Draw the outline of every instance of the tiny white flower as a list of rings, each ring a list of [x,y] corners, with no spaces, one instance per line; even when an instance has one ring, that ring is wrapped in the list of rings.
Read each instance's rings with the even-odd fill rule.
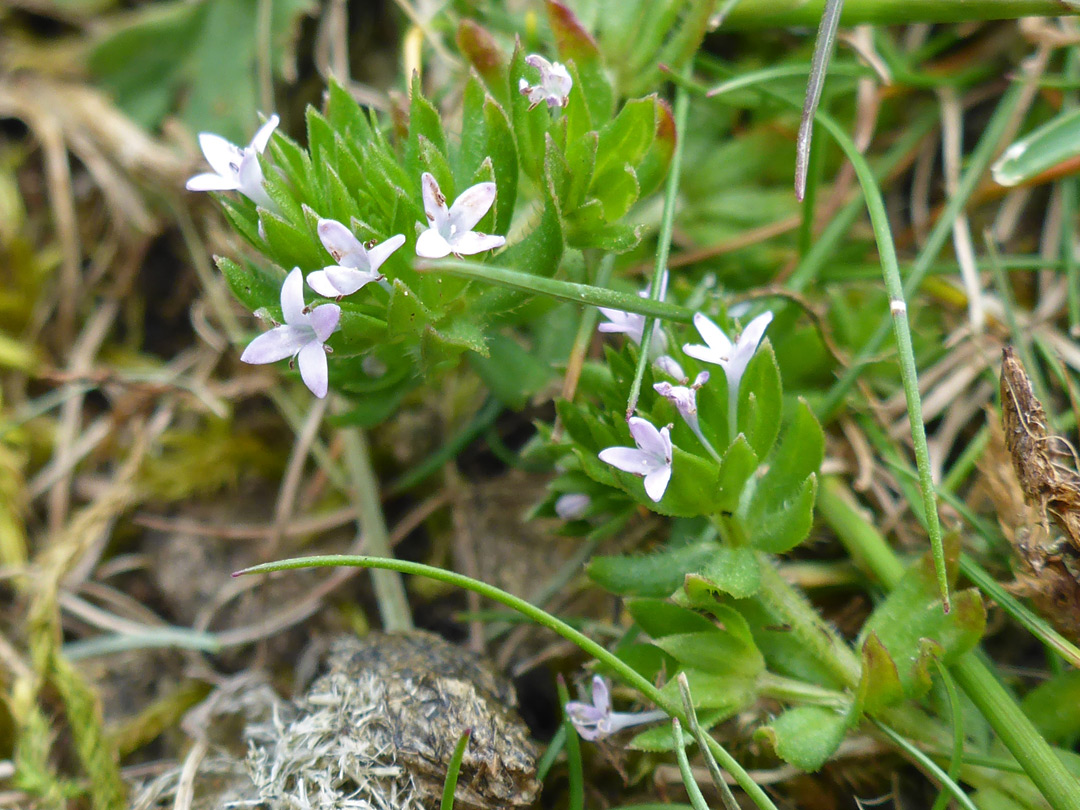
[[[700,313],[695,314],[693,321],[695,326],[707,345],[693,344],[684,345],[683,350],[688,355],[702,361],[719,365],[724,369],[728,381],[729,391],[737,395],[742,376],[764,336],[765,331],[774,316],[771,312],[765,312],[752,320],[733,345],[724,332],[706,316]]]
[[[580,736],[584,739],[591,741],[603,738],[629,727],[664,719],[668,716],[660,710],[631,713],[613,711],[610,696],[610,691],[603,677],[595,675],[592,684],[592,702],[568,701],[565,706],[566,714]]]
[[[591,498],[587,495],[583,493],[566,493],[559,497],[554,504],[554,510],[559,517],[564,520],[575,520],[583,517],[591,502]]]
[[[456,255],[471,255],[503,246],[506,238],[500,236],[483,234],[472,230],[488,211],[495,200],[497,184],[489,182],[477,184],[462,192],[448,210],[445,197],[432,174],[425,172],[422,176],[422,189],[424,205],[428,228],[417,237],[416,252],[419,257],[435,259],[444,257],[452,253]]]
[[[728,384],[728,421],[730,438],[734,439],[737,432],[737,417],[739,388],[743,374],[764,336],[765,331],[774,315],[767,311],[752,320],[733,344],[722,330],[702,313],[696,313],[692,321],[707,345],[685,344],[683,350],[688,355],[702,361],[719,365],[724,369]]]
[[[269,209],[276,208],[264,187],[264,177],[257,156],[263,152],[279,122],[279,118],[275,113],[257,131],[248,147],[241,148],[213,133],[200,133],[199,138],[201,149],[214,171],[195,175],[186,182],[186,189],[194,191],[239,191],[261,207]]]
[[[530,104],[530,110],[545,101],[551,109],[565,107],[568,102],[568,96],[573,84],[573,80],[565,66],[558,62],[553,63],[538,54],[532,54],[525,58],[525,63],[539,70],[540,80],[537,85],[532,85],[523,77],[519,79],[519,92],[527,97]]]
[[[668,355],[662,355],[655,360],[655,366],[664,373],[673,378],[683,383],[687,382],[688,378],[681,366],[675,359]]]
[[[623,471],[644,477],[644,488],[649,498],[655,502],[661,500],[671,478],[673,453],[669,425],[659,430],[647,420],[639,417],[631,417],[628,422],[630,432],[637,448],[621,447],[606,448],[599,453],[600,460]]]
[[[696,393],[708,380],[710,376],[709,372],[700,372],[691,386],[674,386],[667,382],[656,383],[653,387],[658,393],[671,401],[675,406],[683,418],[695,433],[700,435],[700,430],[696,402]]]
[[[360,242],[346,226],[336,220],[320,219],[317,228],[318,235],[324,247],[337,263],[307,275],[308,286],[324,297],[339,298],[356,292],[369,283],[383,278],[379,268],[405,241],[405,236],[400,234],[391,237],[385,241],[368,249]]]
[[[340,307],[335,304],[323,304],[308,311],[305,306],[303,291],[303,276],[298,266],[285,278],[280,295],[281,307],[285,323],[255,338],[242,354],[241,361],[252,364],[267,364],[289,357],[296,358],[304,384],[319,398],[326,397],[328,386],[328,367],[326,355],[330,350],[324,343],[338,327],[341,313]]]

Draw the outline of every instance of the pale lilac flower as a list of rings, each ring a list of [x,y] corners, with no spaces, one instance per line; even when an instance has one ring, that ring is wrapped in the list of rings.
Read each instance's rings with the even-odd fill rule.
[[[686,422],[696,434],[700,434],[696,402],[696,393],[708,380],[710,376],[709,372],[700,372],[691,386],[674,386],[667,382],[655,383],[653,387],[659,394],[672,402]]]
[[[531,86],[525,77],[519,78],[519,92],[528,98],[530,111],[544,101],[552,109],[565,107],[568,102],[568,96],[573,84],[573,80],[565,66],[558,62],[553,63],[538,54],[533,54],[525,57],[525,63],[539,70],[540,76],[539,84]]]
[[[445,198],[434,176],[426,172],[422,176],[422,189],[425,212],[429,227],[419,235],[416,246],[416,255],[426,258],[435,259],[444,257],[452,253],[456,255],[471,255],[503,246],[506,238],[500,236],[483,234],[472,230],[488,211],[495,200],[497,185],[493,182],[486,182],[475,185],[461,193],[448,211]]]
[[[629,727],[664,719],[668,716],[661,709],[634,713],[613,712],[611,703],[609,687],[603,677],[595,675],[592,682],[592,703],[577,701],[568,701],[565,706],[566,713],[578,734],[584,739],[591,741],[604,738]]]
[[[324,343],[338,327],[341,313],[340,307],[335,304],[324,304],[307,311],[303,294],[303,276],[298,266],[288,275],[283,284],[280,297],[284,323],[257,337],[243,352],[241,361],[252,364],[266,364],[289,357],[296,358],[304,384],[319,398],[326,397],[328,386],[328,367],[326,355],[330,350]]]
[[[738,394],[742,376],[758,347],[774,315],[770,312],[765,312],[753,319],[742,332],[735,343],[731,342],[723,331],[702,313],[696,313],[692,321],[707,345],[685,344],[682,350],[688,355],[702,361],[719,365],[724,369],[728,384],[729,411],[728,416],[731,439],[735,438],[737,427]]]
[[[265,150],[273,131],[278,127],[279,119],[275,113],[257,131],[248,147],[241,148],[213,133],[199,133],[200,145],[206,159],[211,165],[213,172],[195,175],[187,181],[186,188],[193,191],[239,191],[261,207],[269,209],[276,208],[264,187],[264,177],[257,156]]]
[[[637,448],[621,447],[606,448],[599,453],[600,460],[623,471],[644,477],[644,488],[649,498],[655,502],[660,501],[669,483],[672,472],[672,445],[670,437],[670,425],[659,430],[647,420],[639,417],[631,417],[628,422],[630,432]]]
[[[337,298],[356,292],[369,283],[383,278],[379,268],[406,240],[404,235],[398,234],[369,249],[364,246],[345,225],[333,219],[320,219],[317,228],[318,235],[324,247],[337,263],[307,275],[307,283],[314,291],[326,297]]]
[[[681,366],[675,359],[668,355],[662,355],[655,360],[654,365],[661,371],[671,377],[683,383],[687,382],[688,378]]]
[[[583,517],[591,502],[591,498],[587,495],[582,493],[568,493],[559,497],[554,504],[554,510],[559,517],[564,520],[574,520]]]

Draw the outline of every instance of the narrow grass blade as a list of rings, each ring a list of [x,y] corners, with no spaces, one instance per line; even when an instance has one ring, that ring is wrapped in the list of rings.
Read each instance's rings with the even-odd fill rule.
[[[837,31],[845,0],[826,0],[815,43],[808,83],[797,140],[795,176],[795,193],[798,200],[803,200],[805,193],[810,160],[811,144],[817,109],[821,98],[830,59],[834,49]]]
[[[463,758],[471,735],[471,729],[466,729],[461,736],[455,748],[449,763],[440,806],[440,810],[453,810],[456,788]]]

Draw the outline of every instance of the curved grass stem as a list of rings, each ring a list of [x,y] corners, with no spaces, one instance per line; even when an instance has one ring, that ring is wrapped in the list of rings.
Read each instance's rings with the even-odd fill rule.
[[[686,722],[687,718],[678,700],[668,698],[648,680],[610,651],[558,618],[520,598],[498,588],[463,575],[419,563],[388,558],[341,555],[329,555],[291,559],[259,565],[236,572],[234,576],[318,567],[352,567],[373,568],[426,577],[468,590],[509,607],[564,638],[606,665],[628,685],[632,687],[670,715]],[[708,748],[722,768],[732,775],[738,784],[761,810],[778,810],[770,798],[753,780],[742,766],[713,737],[706,735]]]

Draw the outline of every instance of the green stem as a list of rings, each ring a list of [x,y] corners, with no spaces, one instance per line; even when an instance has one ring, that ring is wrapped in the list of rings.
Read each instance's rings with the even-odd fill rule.
[[[430,272],[442,272],[455,277],[481,281],[574,303],[616,309],[677,322],[692,323],[694,312],[687,308],[676,305],[589,285],[546,278],[495,266],[462,260],[441,259],[436,262],[417,262],[416,270]]]
[[[932,774],[941,782],[943,789],[948,791],[965,810],[980,810],[976,806],[950,775],[943,770],[928,756],[896,732],[887,726],[878,722],[877,726],[893,743],[906,752],[909,757],[920,765],[923,769]]]
[[[680,84],[676,89],[673,115],[676,139],[665,190],[664,205],[659,231],[655,265],[650,287],[650,300],[661,301],[670,250],[677,196],[684,150],[689,103],[689,93],[684,85]],[[626,417],[630,418],[635,411],[645,371],[650,358],[654,332],[659,326],[653,317],[647,316],[643,326],[641,350],[628,398]],[[692,73],[693,59],[687,61],[681,73],[683,79],[689,79]]]
[[[370,451],[364,433],[358,428],[351,427],[342,429],[345,458],[359,512],[359,520],[365,548],[374,555],[389,558],[394,557],[382,509],[377,479],[371,464]],[[372,572],[372,578],[383,626],[389,633],[413,630],[411,613],[403,581],[399,573],[392,570],[377,570]]]
[[[1054,810],[1080,810],[1080,786],[1019,707],[1015,700],[974,653],[967,653],[950,667],[954,677]],[[904,568],[875,526],[863,515],[848,497],[841,495],[843,485],[836,479],[826,478],[819,491],[819,509],[852,557],[865,562],[873,575],[888,588],[893,588],[903,576]]]
[[[847,0],[840,21],[844,27],[862,24],[879,24],[942,23],[984,20],[1013,19],[1030,16],[1057,16],[1075,12],[1075,6],[1053,0]],[[767,28],[800,26],[813,27],[821,18],[826,0],[741,0],[728,14],[725,20],[725,30],[750,30]]]
[[[685,722],[687,718],[678,699],[669,699],[651,682],[614,654],[565,622],[522,599],[493,586],[459,574],[419,563],[388,558],[340,555],[328,555],[293,559],[259,565],[238,572],[233,576],[317,567],[357,567],[383,569],[406,574],[426,577],[468,590],[509,607],[561,636],[604,664],[624,682],[639,692],[670,715]],[[708,748],[728,772],[761,810],[777,810],[772,801],[733,757],[713,737],[707,736]]]
[[[967,168],[958,185],[955,194],[950,197],[928,237],[920,254],[906,274],[903,290],[909,294],[916,291],[952,233],[953,224],[966,205],[985,173],[1010,122],[1023,91],[1023,85],[1015,84],[1006,91],[982,134],[979,142],[967,161]],[[832,388],[819,410],[819,416],[825,421],[836,411],[866,365],[876,357],[888,335],[891,324],[889,319],[883,319],[877,330],[863,346],[839,380]]]

